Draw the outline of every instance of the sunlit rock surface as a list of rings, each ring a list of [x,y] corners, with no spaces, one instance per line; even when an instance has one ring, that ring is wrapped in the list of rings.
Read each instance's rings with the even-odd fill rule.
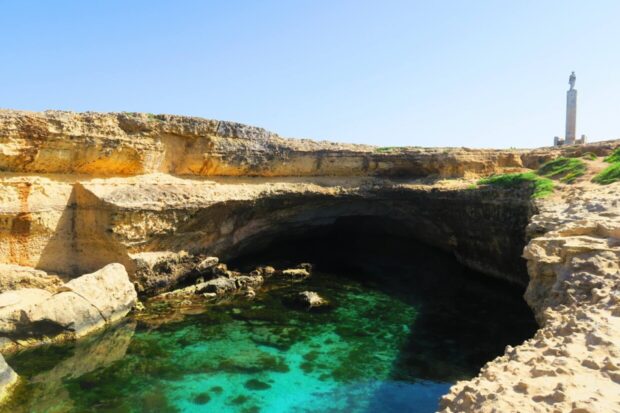
[[[28,288],[0,293],[0,350],[5,351],[13,351],[47,342],[58,341],[78,338],[112,323],[125,316],[136,303],[136,292],[128,277],[127,273],[121,264],[115,263],[106,266],[97,272],[76,278],[66,283],[55,292],[51,292],[42,289]]]
[[[535,337],[491,363],[472,381],[457,384],[442,402],[443,411],[618,411],[618,272],[618,183],[602,188],[577,185],[573,191],[562,187],[553,198],[535,203],[530,200],[531,191],[472,186],[478,177],[497,173],[523,171],[561,155],[607,154],[619,141],[566,147],[525,150],[475,150],[464,148],[386,148],[283,138],[262,129],[240,124],[180,116],[120,113],[21,112],[4,110],[0,112],[0,262],[7,303],[23,299],[51,300],[68,309],[85,299],[58,284],[113,263],[123,264],[132,282],[149,281],[171,285],[183,277],[182,264],[162,280],[162,273],[140,273],[146,254],[209,254],[226,259],[252,249],[257,243],[335,223],[344,217],[373,217],[396,234],[405,233],[422,242],[453,253],[460,262],[487,275],[528,286],[526,297],[542,326]],[[89,307],[86,325],[104,324],[108,309],[101,291],[91,290],[92,297],[100,304]],[[78,315],[57,316],[75,324]]]

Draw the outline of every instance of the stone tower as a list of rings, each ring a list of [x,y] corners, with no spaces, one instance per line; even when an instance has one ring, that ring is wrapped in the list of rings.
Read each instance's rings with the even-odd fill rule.
[[[569,83],[570,87],[567,93],[566,118],[566,123],[565,138],[554,137],[554,146],[584,144],[586,143],[587,138],[584,134],[580,138],[576,138],[576,121],[577,99],[577,90],[574,89],[576,78],[574,70],[569,77]]]
[[[577,99],[577,91],[574,87],[576,79],[575,72],[573,71],[570,76],[569,79],[570,88],[567,92],[566,122],[566,128],[564,144],[569,145],[575,144],[576,132],[576,121]]]

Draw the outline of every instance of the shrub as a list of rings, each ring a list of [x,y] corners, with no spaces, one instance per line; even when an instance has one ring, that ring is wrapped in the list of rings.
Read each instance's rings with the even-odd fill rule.
[[[611,165],[595,176],[592,181],[596,183],[605,185],[620,181],[620,162],[616,162]]]
[[[559,179],[564,182],[571,183],[578,177],[584,175],[587,169],[586,164],[581,159],[560,157],[544,164],[537,172],[540,175],[547,178]]]
[[[513,188],[521,186],[526,183],[533,185],[534,189],[532,196],[534,198],[541,198],[550,195],[553,191],[553,181],[547,178],[544,178],[539,176],[533,172],[527,172],[523,173],[513,173],[496,175],[479,180],[478,184],[494,185],[506,188]]]
[[[605,158],[605,161],[612,164],[595,176],[592,180],[593,182],[605,185],[620,181],[620,146],[613,151],[611,155]]]
[[[611,155],[605,158],[605,162],[614,163],[620,162],[620,147],[617,147],[612,153]]]

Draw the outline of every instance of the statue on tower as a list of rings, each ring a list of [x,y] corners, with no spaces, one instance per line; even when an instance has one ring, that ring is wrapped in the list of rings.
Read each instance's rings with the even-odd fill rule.
[[[573,90],[575,85],[576,77],[574,70],[569,77],[570,90]]]

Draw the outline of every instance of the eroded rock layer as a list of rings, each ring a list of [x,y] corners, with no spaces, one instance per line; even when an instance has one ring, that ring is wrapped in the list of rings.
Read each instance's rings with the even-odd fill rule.
[[[51,334],[69,331],[77,336],[125,315],[136,299],[128,280],[104,287],[109,280],[92,273],[109,264],[126,268],[126,276],[142,294],[154,294],[174,287],[192,274],[205,256],[233,257],[286,234],[300,234],[347,217],[372,217],[390,230],[453,253],[464,264],[483,273],[528,286],[526,297],[542,327],[535,337],[488,364],[477,378],[455,385],[441,403],[445,412],[540,411],[618,411],[619,278],[618,183],[598,190],[589,184],[577,185],[573,192],[561,185],[553,198],[533,203],[529,186],[507,189],[474,185],[477,178],[498,173],[528,171],[557,156],[606,155],[620,143],[612,141],[580,146],[526,150],[475,150],[464,148],[388,148],[286,139],[262,129],[234,123],[178,116],[125,113],[89,113],[0,111],[0,284],[6,303],[0,310],[7,312],[15,304],[38,301],[23,311]],[[12,333],[19,328],[10,323],[5,325],[7,344],[23,338]],[[81,309],[79,313],[51,312],[62,299],[62,308]],[[113,303],[106,301],[108,293],[118,299]]]
[[[525,298],[534,311],[541,327],[533,338],[514,348],[508,347],[504,355],[486,365],[478,377],[470,381],[456,383],[442,401],[443,412],[510,412],[514,411],[591,413],[620,411],[620,194],[618,186],[599,188],[588,187],[575,187],[567,193],[564,201],[540,201],[540,213],[534,216],[528,230],[533,238],[525,250],[530,278]]]

